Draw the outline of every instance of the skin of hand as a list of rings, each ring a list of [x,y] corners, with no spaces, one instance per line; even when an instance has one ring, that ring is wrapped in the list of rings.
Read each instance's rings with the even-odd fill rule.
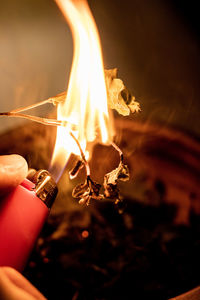
[[[15,155],[10,155],[0,156],[0,195],[8,193],[14,188],[22,182],[27,175],[28,170],[28,166],[26,161],[22,156],[13,154]]]
[[[4,266],[6,267],[0,267],[0,300],[45,300],[46,298],[26,279],[19,272],[12,268]],[[4,156],[0,156],[0,202],[5,194],[10,192],[18,185],[22,182],[27,175],[28,167],[27,163],[25,159],[19,155],[6,155]]]
[[[3,300],[44,300],[46,299],[32,284],[17,271],[15,269],[8,267],[0,267],[0,299]]]

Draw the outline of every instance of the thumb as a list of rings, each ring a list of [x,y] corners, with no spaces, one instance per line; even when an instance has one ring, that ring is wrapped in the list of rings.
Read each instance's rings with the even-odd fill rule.
[[[3,156],[0,156],[0,192],[1,194],[8,191],[13,188],[20,184],[23,181],[27,174],[28,170],[28,166],[26,161],[22,156],[18,155],[7,155]]]

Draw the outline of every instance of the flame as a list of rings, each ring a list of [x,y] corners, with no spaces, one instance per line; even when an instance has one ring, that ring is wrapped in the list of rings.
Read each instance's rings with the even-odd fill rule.
[[[90,142],[98,141],[104,144],[110,143],[113,135],[112,120],[107,105],[107,94],[105,80],[104,70],[100,40],[97,28],[88,4],[86,0],[55,0],[61,10],[71,29],[73,38],[74,48],[74,52],[71,72],[65,102],[58,105],[57,112],[57,120],[69,121],[66,127],[58,127],[55,147],[52,162],[53,176],[58,177],[57,171],[63,169],[72,153],[80,155],[80,150],[75,142],[69,134],[70,130],[75,135],[79,142],[84,153],[89,155],[88,151]]]

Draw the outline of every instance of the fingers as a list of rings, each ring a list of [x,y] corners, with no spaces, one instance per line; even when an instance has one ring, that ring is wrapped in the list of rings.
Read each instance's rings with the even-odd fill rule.
[[[23,181],[27,174],[28,170],[28,166],[26,161],[22,156],[18,155],[6,155],[4,156],[0,156],[0,191],[4,193],[4,192],[8,191],[13,188],[20,184]]]
[[[31,283],[18,272],[14,269],[9,267],[1,267],[0,270],[0,297],[5,296],[1,299],[8,300],[6,299],[13,300],[19,300],[17,299],[24,300],[44,300],[46,299]]]
[[[19,300],[17,299],[24,300],[36,300],[36,299],[22,290],[17,287],[13,284],[12,284],[6,275],[3,270],[0,269],[0,299],[7,300]]]

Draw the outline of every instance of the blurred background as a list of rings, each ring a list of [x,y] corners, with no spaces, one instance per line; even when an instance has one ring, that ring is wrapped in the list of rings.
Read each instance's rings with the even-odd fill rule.
[[[199,81],[200,69],[199,46],[199,29],[197,4],[193,1],[162,1],[156,0],[150,1],[132,0],[116,1],[97,0],[89,2],[95,18],[101,37],[105,68],[118,67],[119,75],[140,102],[142,109],[142,113],[130,117],[139,120],[144,120],[150,122],[158,122],[164,126],[168,125],[187,131],[198,136],[200,132],[199,103],[200,88]],[[71,65],[73,48],[71,34],[65,21],[53,0],[1,0],[0,5],[0,82],[1,100],[0,111],[7,111],[17,107],[27,105],[52,96],[66,89]],[[20,120],[2,119],[0,129],[4,131],[20,122]],[[45,110],[40,110],[39,114],[46,114]]]
[[[118,138],[117,143],[122,150],[130,170],[131,180],[120,187],[124,202],[114,207],[113,201],[92,202],[88,208],[80,206],[71,194],[76,181],[69,181],[67,169],[59,183],[59,194],[53,207],[49,218],[25,271],[25,275],[49,299],[75,299],[79,300],[122,299],[144,299],[165,300],[178,295],[200,285],[199,279],[200,259],[200,193],[199,189],[200,167],[200,120],[199,116],[200,106],[200,77],[199,36],[200,32],[198,2],[179,0],[112,0],[88,0],[101,36],[105,68],[118,68],[120,77],[141,104],[142,111],[127,118],[115,114]],[[1,97],[0,112],[31,104],[55,95],[67,88],[73,53],[72,37],[64,18],[53,0],[0,0],[0,89]],[[55,128],[29,122],[27,126],[17,127],[22,121],[16,119],[2,118],[0,129],[2,133],[0,146],[1,154],[18,153],[25,157],[29,166],[38,169],[48,169],[53,147]],[[114,150],[98,145],[95,150],[91,164],[91,173],[98,182],[102,182],[103,176],[118,164],[118,156]],[[45,115],[52,109],[48,105],[46,109],[40,109],[34,113]],[[81,174],[77,179],[77,183],[81,183]],[[15,128],[7,133],[6,129]],[[84,231],[88,237],[84,237]]]

